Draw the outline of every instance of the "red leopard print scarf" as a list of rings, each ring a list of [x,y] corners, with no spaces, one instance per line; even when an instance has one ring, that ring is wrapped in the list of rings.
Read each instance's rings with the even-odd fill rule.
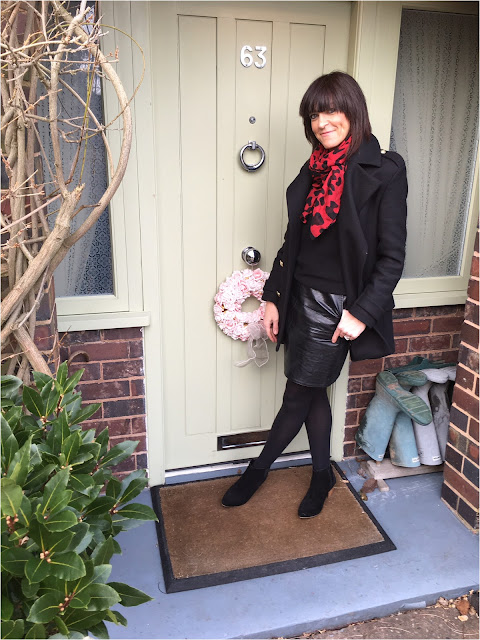
[[[313,178],[310,192],[306,200],[305,208],[302,214],[302,221],[306,224],[310,215],[310,232],[312,237],[316,238],[327,228],[336,221],[344,185],[344,175],[346,168],[345,160],[351,141],[350,135],[339,145],[332,149],[326,149],[322,146],[314,151],[311,156],[309,166]]]

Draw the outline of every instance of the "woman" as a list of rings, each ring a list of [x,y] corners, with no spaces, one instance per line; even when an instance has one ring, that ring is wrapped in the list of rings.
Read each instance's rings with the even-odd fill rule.
[[[223,506],[238,506],[247,502],[267,477],[270,466],[297,434],[305,422],[312,458],[312,476],[309,490],[299,506],[298,514],[302,519],[319,515],[336,481],[330,462],[331,413],[326,389],[338,378],[349,349],[353,360],[381,357],[394,352],[392,313],[394,305],[392,293],[402,273],[405,255],[407,178],[404,160],[396,153],[383,151],[372,134],[365,99],[357,82],[349,74],[334,72],[316,79],[305,93],[300,106],[306,136],[314,149],[311,156],[287,190],[288,224],[283,245],[277,255],[263,294],[266,305],[264,324],[270,341],[285,344],[285,373],[287,380],[283,402],[260,456],[251,462],[239,480],[227,491],[222,500]]]

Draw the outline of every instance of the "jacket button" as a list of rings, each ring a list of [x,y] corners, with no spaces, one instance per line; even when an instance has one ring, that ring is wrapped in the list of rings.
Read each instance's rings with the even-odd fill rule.
[[[281,260],[280,259],[279,263],[282,268],[284,265],[283,261]]]
[[[279,291],[276,291],[278,297],[282,296],[281,295]]]

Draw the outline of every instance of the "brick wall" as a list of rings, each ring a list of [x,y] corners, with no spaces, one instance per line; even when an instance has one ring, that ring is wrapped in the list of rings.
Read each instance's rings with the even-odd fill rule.
[[[478,532],[479,526],[479,422],[478,418],[479,400],[479,267],[478,236],[477,232],[477,241],[473,258],[464,319],[460,334],[459,362],[452,400],[449,435],[444,468],[444,482],[442,488],[442,499],[467,526]]]
[[[78,387],[84,403],[102,402],[102,405],[92,418],[83,424],[85,428],[95,428],[97,434],[108,425],[111,446],[125,440],[140,440],[133,456],[116,466],[115,470],[120,477],[136,469],[147,468],[147,455],[145,401],[143,332],[141,327],[71,332],[60,334],[61,350],[61,361],[71,359],[69,370],[70,374],[81,368],[86,368]]]
[[[433,361],[442,360],[449,363],[457,364],[460,342],[460,333],[464,319],[464,305],[454,305],[450,306],[424,307],[402,309],[395,309],[393,313],[396,354],[383,358],[350,363],[345,427],[344,458],[365,454],[355,442],[355,434],[368,404],[374,395],[376,374],[385,369],[403,366],[409,363],[413,357],[418,355]]]

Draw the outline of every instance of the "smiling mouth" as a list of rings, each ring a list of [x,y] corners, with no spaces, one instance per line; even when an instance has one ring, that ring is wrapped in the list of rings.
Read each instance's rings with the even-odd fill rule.
[[[334,133],[334,130],[330,131],[326,131],[321,133],[320,135],[327,135],[331,133]]]

